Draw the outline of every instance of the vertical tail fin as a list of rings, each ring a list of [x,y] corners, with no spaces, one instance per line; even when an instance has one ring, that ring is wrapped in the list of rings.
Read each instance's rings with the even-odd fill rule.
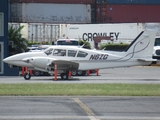
[[[133,58],[133,57],[139,59],[152,59],[152,56],[154,44],[155,41],[156,31],[146,30],[142,32],[137,36],[137,37],[130,45],[125,51],[126,51],[126,57]]]

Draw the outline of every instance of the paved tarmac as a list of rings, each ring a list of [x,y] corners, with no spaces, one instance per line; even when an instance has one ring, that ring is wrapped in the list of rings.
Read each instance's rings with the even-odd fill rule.
[[[99,71],[99,76],[96,76],[96,74],[92,74],[89,76],[74,76],[72,77],[68,80],[61,80],[59,76],[57,81],[54,81],[54,76],[41,76],[37,77],[33,76],[30,80],[23,80],[25,79],[21,76],[1,76],[0,79],[0,83],[77,83],[75,84],[82,83],[120,83],[139,84],[160,84],[160,67],[148,66],[144,67],[134,67],[120,68],[108,69],[104,69]]]
[[[98,96],[94,97],[85,97],[73,96],[69,97],[65,96],[59,97],[46,97],[41,96],[43,97],[0,97],[0,119],[3,120],[160,120],[160,97],[108,97],[104,96],[102,97]]]
[[[85,97],[81,96],[56,96],[58,97],[52,96],[40,96],[42,97],[29,96],[23,97],[25,96],[9,96],[11,97],[4,96],[0,96],[0,120],[160,120],[160,97],[127,97],[97,96],[92,97],[88,96]],[[160,84],[160,67],[146,66],[148,67],[135,67],[125,68],[105,69],[99,71],[99,76],[94,75],[88,76],[76,76],[68,80],[60,80],[60,78],[56,81],[53,80],[53,76],[32,77],[31,80],[25,80],[20,76],[0,76],[0,84],[3,83],[52,83],[52,84],[57,83],[88,83],[86,84],[95,83],[113,83],[146,84]]]

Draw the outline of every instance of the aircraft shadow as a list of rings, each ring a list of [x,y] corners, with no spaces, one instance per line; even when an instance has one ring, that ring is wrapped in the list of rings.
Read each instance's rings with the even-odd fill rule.
[[[54,77],[48,77],[48,79],[45,75],[45,77],[36,77],[34,76],[29,80],[34,81],[56,81],[54,82],[59,81],[80,81],[80,79],[76,77],[72,77],[67,80],[62,80],[61,78],[57,78],[57,80],[54,79]]]

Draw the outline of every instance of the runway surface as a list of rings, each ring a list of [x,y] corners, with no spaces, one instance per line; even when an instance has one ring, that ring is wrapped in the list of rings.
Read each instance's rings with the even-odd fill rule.
[[[43,96],[39,97],[31,96],[12,96],[8,97],[4,96],[0,96],[0,120],[160,120],[160,97],[127,97],[97,96],[89,97],[91,96],[82,97],[84,96]],[[53,84],[60,83],[76,83],[74,84],[85,83],[89,84],[92,83],[118,83],[141,84],[160,84],[160,67],[154,67],[140,67],[122,68],[99,70],[99,76],[94,75],[88,76],[76,76],[68,80],[60,80],[60,78],[56,81],[53,80],[53,76],[49,76],[33,77],[28,81],[24,80],[22,76],[0,76],[0,84],[4,83],[6,84],[13,83],[49,83]]]

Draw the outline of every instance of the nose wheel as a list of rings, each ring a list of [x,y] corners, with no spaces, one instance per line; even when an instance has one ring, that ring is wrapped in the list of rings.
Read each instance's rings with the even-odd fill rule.
[[[31,76],[31,74],[29,73],[25,73],[24,76],[25,81],[26,80],[30,80]]]

